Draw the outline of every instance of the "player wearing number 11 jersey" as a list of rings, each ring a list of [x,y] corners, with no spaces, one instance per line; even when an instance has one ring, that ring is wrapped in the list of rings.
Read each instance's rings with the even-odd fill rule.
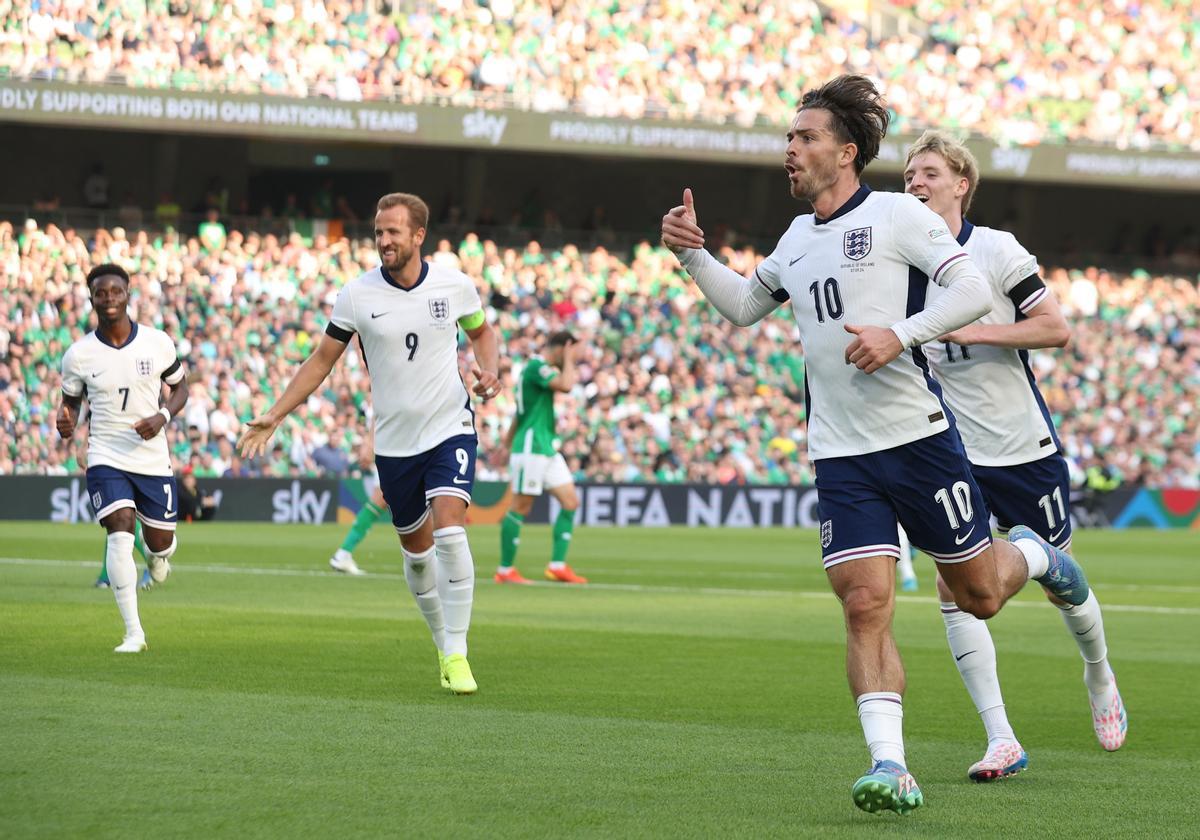
[[[402,544],[406,581],[438,648],[441,684],[457,694],[473,694],[478,687],[467,661],[467,635],[473,601],[474,567],[464,525],[474,480],[477,446],[471,395],[458,370],[458,338],[460,326],[470,339],[475,356],[473,393],[486,401],[498,395],[498,345],[471,279],[462,273],[423,261],[420,254],[430,210],[415,194],[392,193],[378,200],[374,234],[382,265],[349,282],[338,294],[324,337],[269,412],[251,421],[238,444],[248,457],[264,450],[277,425],[321,384],[356,334],[370,378],[374,418],[373,441],[380,486]]]
[[[1023,522],[1047,544],[1045,551],[1068,551],[1071,543],[1068,470],[1054,426],[1029,364],[1029,349],[1065,346],[1070,333],[1053,294],[1039,277],[1037,261],[1007,232],[972,225],[965,217],[979,180],[977,162],[963,143],[945,132],[927,131],[908,151],[905,175],[906,190],[943,218],[954,237],[980,267],[991,286],[993,312],[925,347],[935,374],[954,413],[976,479],[1003,532]],[[970,768],[967,775],[978,782],[999,779],[1024,769],[1028,760],[1008,722],[998,681],[995,649],[986,623],[957,608],[945,586],[939,581],[942,614],[955,663],[984,723],[989,741],[985,757]],[[1096,737],[1106,750],[1117,750],[1125,741],[1128,717],[1109,663],[1101,609],[1093,591],[1078,605],[1052,597],[1081,653]],[[931,297],[941,291],[930,287]]]
[[[1052,567],[1041,548],[1029,540],[992,543],[988,526],[989,514],[938,385],[930,375],[922,344],[978,319],[992,308],[986,281],[940,217],[909,195],[873,193],[859,181],[862,170],[877,155],[890,118],[873,84],[863,76],[842,76],[804,95],[788,133],[784,164],[793,197],[810,202],[814,213],[797,217],[772,252],[747,279],[720,264],[705,249],[690,190],[663,219],[663,237],[710,302],[736,325],[750,325],[790,301],[805,353],[810,455],[815,464],[823,561],[833,589],[843,606],[847,635],[847,673],[872,759],[871,770],[852,787],[852,799],[862,810],[906,813],[922,804],[922,794],[906,768],[902,732],[903,668],[891,630],[899,522],[914,544],[933,557],[959,608],[985,620],[1032,577],[1058,573],[1060,598],[1071,599],[1087,589],[1069,557]],[[941,295],[927,303],[928,283],[941,287]],[[1021,543],[1029,543],[1043,557],[1039,566]]]

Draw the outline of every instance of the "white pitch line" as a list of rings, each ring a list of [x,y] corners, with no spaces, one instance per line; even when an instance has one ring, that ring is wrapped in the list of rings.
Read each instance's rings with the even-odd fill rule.
[[[693,587],[592,582],[583,587],[565,587],[554,583],[533,581],[531,585],[548,588],[674,594],[696,594],[726,597],[730,596],[772,598],[834,599],[830,591],[793,590],[770,590],[706,587]],[[196,572],[261,576],[312,577],[332,578],[345,576],[321,570],[277,569],[200,564],[181,566],[185,573]],[[1106,611],[1166,615],[1200,615],[1200,608],[1103,603],[1101,608]],[[56,559],[0,557],[0,565],[56,567],[78,567],[95,568],[96,562]],[[899,595],[895,596],[897,602],[934,605],[940,602],[935,597]],[[1012,601],[1007,602],[1006,607],[1047,609],[1051,604],[1043,601]],[[393,573],[368,573],[361,577],[391,580],[404,580],[404,575]],[[477,583],[493,583],[489,578],[477,577]]]

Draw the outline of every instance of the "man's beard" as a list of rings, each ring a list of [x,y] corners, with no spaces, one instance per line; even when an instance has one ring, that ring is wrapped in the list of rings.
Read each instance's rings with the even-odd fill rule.
[[[381,255],[381,258],[384,262],[385,267],[391,270],[397,270],[402,268],[411,259],[412,251],[408,249],[395,248],[391,263],[387,263],[388,257]]]
[[[794,198],[806,200],[811,203],[823,192],[836,182],[836,171],[831,163],[822,162],[815,165],[807,171],[802,173],[800,179],[792,186],[792,194]]]

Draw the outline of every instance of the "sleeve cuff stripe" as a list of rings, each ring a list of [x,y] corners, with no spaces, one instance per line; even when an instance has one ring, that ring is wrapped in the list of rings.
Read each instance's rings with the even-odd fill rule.
[[[347,344],[354,336],[354,331],[344,329],[331,322],[327,325],[325,333],[336,340]]]
[[[936,283],[940,275],[948,266],[957,261],[968,256],[966,252],[960,252],[943,262],[935,271],[932,276],[932,281]]]
[[[1047,295],[1048,289],[1043,287],[1019,304],[1019,308],[1024,314],[1041,303]]]

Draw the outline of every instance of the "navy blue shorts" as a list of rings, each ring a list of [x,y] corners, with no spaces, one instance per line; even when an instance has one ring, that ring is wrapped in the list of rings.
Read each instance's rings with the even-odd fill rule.
[[[461,435],[447,439],[432,449],[414,456],[402,457],[376,456],[380,487],[392,514],[393,523],[399,533],[406,534],[414,532],[422,526],[429,513],[429,500],[437,496],[453,496],[461,498],[469,505],[474,481],[478,440],[475,435]]]
[[[894,448],[859,456],[815,460],[822,553],[825,568],[858,558],[883,555],[899,558],[898,523],[904,527],[912,544],[942,563],[964,562],[985,551],[991,545],[990,514],[956,430],[952,429]]]
[[[151,476],[127,472],[108,465],[89,467],[86,472],[86,485],[97,521],[104,519],[116,510],[134,507],[138,519],[151,528],[175,531],[178,512],[178,497],[176,481],[173,475],[161,476]]]
[[[1016,525],[1025,525],[1056,547],[1066,550],[1070,546],[1072,535],[1070,512],[1070,482],[1068,465],[1061,455],[1055,454],[1035,461],[1018,465],[997,467],[973,466],[972,470],[990,508],[996,517],[999,530],[1005,533]]]

